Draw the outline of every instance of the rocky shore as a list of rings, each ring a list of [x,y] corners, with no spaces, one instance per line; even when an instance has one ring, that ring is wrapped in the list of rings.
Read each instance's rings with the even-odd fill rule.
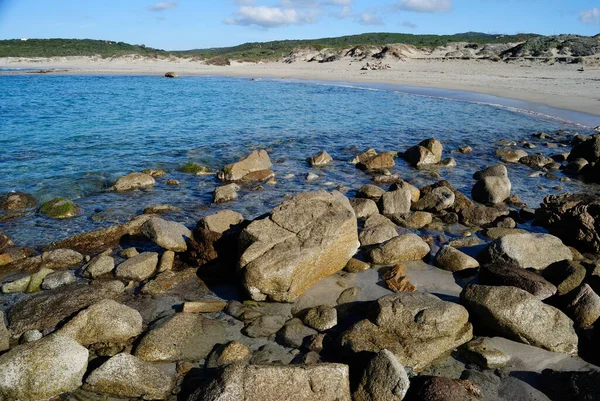
[[[591,193],[548,195],[538,209],[527,206],[512,189],[516,174],[542,175],[558,183],[576,179],[599,183],[600,134],[586,136],[561,131],[535,134],[525,143],[506,141],[494,151],[499,163],[473,173],[470,193],[462,193],[444,179],[418,188],[393,171],[399,158],[437,178],[441,169],[460,168],[456,158],[474,151],[469,147],[447,149],[437,138],[426,139],[407,149],[366,150],[351,160],[336,160],[325,150],[307,157],[307,167],[327,169],[334,163],[352,163],[371,183],[352,190],[341,185],[334,190],[297,193],[261,217],[250,220],[229,208],[207,213],[193,228],[167,218],[168,204],[153,207],[126,223],[66,238],[35,249],[18,246],[18,239],[0,233],[0,400],[63,400],[310,401],[591,400],[600,399],[600,354],[598,350],[600,307],[600,196]],[[221,183],[213,193],[214,204],[236,204],[241,188],[259,186],[266,191],[277,185],[278,171],[266,150],[257,150],[215,173]],[[43,214],[59,223],[80,213],[76,202],[58,197],[39,206],[31,195],[17,191],[0,197],[2,220],[15,222],[25,211]],[[121,177],[110,188],[117,196],[153,187],[159,179],[178,186],[164,170],[146,170]],[[215,174],[203,166],[188,164],[180,169],[191,174]]]

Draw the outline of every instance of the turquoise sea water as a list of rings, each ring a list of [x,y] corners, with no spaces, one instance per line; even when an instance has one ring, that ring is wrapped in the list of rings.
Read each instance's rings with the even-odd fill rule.
[[[332,189],[341,184],[354,190],[369,182],[371,177],[346,162],[366,147],[392,151],[402,151],[426,138],[435,137],[443,142],[447,155],[457,158],[458,168],[439,170],[441,175],[469,195],[474,171],[498,161],[493,156],[496,141],[529,139],[535,131],[582,130],[575,125],[481,104],[440,99],[398,92],[390,88],[372,89],[333,84],[207,77],[189,77],[171,80],[150,76],[96,76],[0,75],[0,194],[14,190],[30,192],[41,202],[59,196],[73,199],[82,209],[82,215],[68,221],[55,221],[33,214],[0,223],[0,228],[23,245],[41,245],[66,236],[126,220],[150,205],[165,203],[183,208],[170,217],[192,225],[200,216],[213,210],[211,192],[219,183],[214,176],[196,176],[173,172],[162,178],[153,190],[118,194],[106,190],[118,176],[148,168],[161,168],[171,171],[191,161],[205,165],[216,170],[257,148],[268,149],[279,183],[257,191],[256,185],[243,188],[239,201],[220,206],[240,210],[247,218],[260,215],[293,193],[321,188]],[[527,178],[531,170],[523,166],[512,166],[510,172],[514,192],[534,206],[559,183],[567,190],[579,190],[580,182],[564,184],[541,177]],[[414,170],[399,159],[395,172],[419,186],[433,181],[429,172]],[[337,161],[333,167],[319,170],[307,167],[306,158],[323,148]],[[472,155],[450,154],[451,149],[471,145],[476,150]],[[320,175],[318,180],[307,182],[304,176],[310,171]],[[181,180],[181,186],[171,188],[164,183],[168,179]],[[537,149],[546,153],[554,153],[559,150]],[[295,173],[294,179],[283,177]]]

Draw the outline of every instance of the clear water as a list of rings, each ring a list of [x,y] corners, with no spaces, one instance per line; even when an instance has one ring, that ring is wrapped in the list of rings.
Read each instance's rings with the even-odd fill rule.
[[[382,151],[402,151],[423,139],[436,136],[444,144],[447,156],[455,156],[459,167],[439,170],[440,174],[466,193],[470,192],[473,171],[497,162],[493,155],[498,141],[528,139],[536,131],[576,130],[577,126],[486,105],[418,96],[387,89],[369,89],[321,83],[205,77],[189,77],[171,80],[150,76],[64,76],[0,75],[0,193],[16,190],[30,192],[41,202],[57,196],[73,199],[82,209],[81,216],[65,221],[50,220],[35,213],[0,223],[0,229],[22,245],[40,245],[74,234],[125,221],[149,205],[168,204],[183,208],[169,217],[192,225],[201,216],[219,208],[234,208],[250,218],[264,213],[293,193],[343,185],[353,190],[370,181],[370,177],[347,162],[361,150],[370,146]],[[243,188],[237,201],[216,207],[211,205],[212,192],[219,183],[215,176],[195,176],[172,171],[190,161],[206,165],[216,170],[257,148],[267,149],[273,161],[279,184],[259,190],[253,185]],[[534,206],[558,184],[566,190],[581,190],[582,184],[576,181],[564,184],[541,177],[528,179],[530,168],[512,165],[510,172],[514,192]],[[117,194],[106,190],[119,176],[147,168],[159,168],[171,171],[151,190]],[[394,171],[418,186],[435,181],[427,171],[417,171],[399,159]],[[311,170],[305,159],[321,149],[327,150],[336,161],[333,167]],[[471,145],[475,151],[472,155],[450,154],[451,149]],[[319,175],[319,179],[307,183],[305,176],[310,170]],[[178,179],[182,185],[173,188],[165,184],[166,179]],[[550,154],[558,151],[541,146],[535,150]],[[295,173],[294,179],[283,177]]]

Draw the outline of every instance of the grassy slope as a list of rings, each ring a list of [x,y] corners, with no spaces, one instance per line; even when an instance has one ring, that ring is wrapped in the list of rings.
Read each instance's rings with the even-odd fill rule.
[[[79,39],[31,39],[24,41],[18,39],[16,40],[0,40],[0,57],[42,57],[65,56],[86,56],[99,55],[103,57],[108,57],[134,54],[148,56],[154,56],[167,53],[163,51],[150,48],[144,46],[133,45],[121,42],[115,42],[99,40]]]

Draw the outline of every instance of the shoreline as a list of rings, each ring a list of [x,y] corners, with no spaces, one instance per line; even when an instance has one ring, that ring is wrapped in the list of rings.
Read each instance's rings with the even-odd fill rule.
[[[471,60],[434,60],[412,59],[390,63],[391,69],[378,71],[360,71],[360,63],[344,60],[321,64],[302,62],[287,64],[279,62],[260,63],[256,64],[235,62],[230,66],[211,66],[187,60],[170,61],[117,59],[109,60],[93,60],[86,58],[65,58],[67,59],[19,60],[0,59],[0,68],[30,68],[42,70],[56,69],[64,70],[45,74],[59,75],[162,75],[168,71],[175,71],[181,76],[214,76],[238,78],[255,78],[326,82],[336,84],[350,84],[387,86],[396,88],[402,92],[460,100],[475,101],[493,105],[498,104],[556,117],[593,128],[600,125],[600,69],[592,67],[580,72],[578,65],[543,65],[539,63],[499,63]],[[0,72],[5,75],[36,74],[31,71]]]

